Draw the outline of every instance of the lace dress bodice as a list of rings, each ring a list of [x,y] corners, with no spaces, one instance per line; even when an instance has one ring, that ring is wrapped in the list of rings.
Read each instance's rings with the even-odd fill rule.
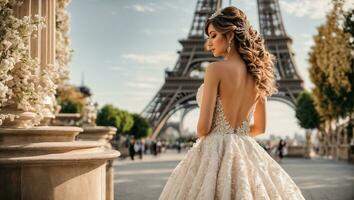
[[[242,122],[240,126],[234,129],[230,124],[225,116],[222,103],[221,98],[219,94],[217,94],[216,100],[216,104],[213,116],[211,129],[210,134],[216,133],[229,134],[248,135],[250,122],[253,115],[254,110],[254,106],[253,104],[252,109],[247,119]],[[199,107],[201,106],[204,84],[202,84],[198,89],[196,96],[196,99]]]

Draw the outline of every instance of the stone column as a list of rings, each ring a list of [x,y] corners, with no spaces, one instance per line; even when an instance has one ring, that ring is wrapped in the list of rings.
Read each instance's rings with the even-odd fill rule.
[[[305,157],[307,158],[311,158],[312,143],[311,142],[311,129],[306,129],[305,135],[306,139],[306,144],[305,149],[306,147],[305,153]]]
[[[21,117],[13,122],[3,124],[0,129],[0,199],[8,199],[45,200],[49,199],[58,200],[94,200],[106,198],[106,179],[107,161],[112,160],[121,154],[117,151],[102,147],[106,144],[101,141],[75,141],[75,137],[84,130],[82,128],[66,126],[39,126],[35,127],[31,126],[31,121],[35,114],[30,112],[22,112]],[[39,32],[39,39],[31,39],[30,46],[31,55],[40,59],[42,70],[55,62],[55,0],[24,0],[23,5],[15,10],[18,17],[37,14],[46,18],[47,27]]]
[[[0,128],[0,199],[17,199],[44,200],[48,199],[61,200],[94,200],[106,198],[106,171],[107,161],[119,156],[119,152],[102,148],[103,143],[86,141],[74,141],[75,136],[83,129],[75,127],[35,127],[26,129],[12,128]]]
[[[46,70],[46,68],[54,67],[53,66],[55,63],[55,51],[56,53],[55,46],[56,37],[55,30],[56,26],[55,17],[55,13],[56,1],[50,0],[33,0],[37,3],[32,3],[33,7],[39,5],[40,8],[39,11],[42,17],[45,17],[46,28],[42,29],[40,32],[41,37],[39,38],[41,50],[40,53],[40,63],[42,70]],[[48,125],[51,119],[55,117],[51,110],[53,105],[52,101],[56,97],[48,96],[43,100],[46,105],[46,109],[44,113],[45,117],[42,121],[41,125]]]
[[[55,48],[51,49],[50,47],[53,47],[53,42],[50,40],[55,40],[55,36],[51,35],[52,30],[51,32],[50,28],[55,30],[55,26],[53,26],[53,24],[52,20],[55,19],[55,14],[53,11],[51,14],[51,7],[55,6],[55,0],[38,0],[37,4],[41,4],[41,17],[45,17],[46,23],[46,28],[42,29],[41,46],[41,56],[40,63],[42,67],[46,67],[50,64],[54,64],[54,59],[52,59],[52,55],[55,55]]]
[[[41,59],[41,46],[40,46],[42,38],[41,30],[34,31],[34,34],[38,35],[36,36],[38,37],[32,37],[30,43],[30,52],[32,57],[37,57],[40,61]],[[31,15],[37,14],[40,16],[42,15],[42,11],[41,8],[42,8],[41,4],[41,0],[31,0],[34,2],[36,1],[37,3],[32,3],[30,7],[30,13],[27,14],[33,14]],[[28,0],[24,3],[29,4]]]
[[[77,136],[77,140],[96,141],[103,142],[106,149],[112,149],[110,142],[116,132],[117,129],[113,127],[105,126],[85,126],[87,127],[83,127],[84,131]],[[114,200],[114,177],[113,160],[111,159],[107,161],[106,172],[106,200]]]

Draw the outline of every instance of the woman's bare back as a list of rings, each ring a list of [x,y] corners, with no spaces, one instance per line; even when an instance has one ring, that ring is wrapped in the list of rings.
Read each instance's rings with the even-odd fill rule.
[[[222,61],[219,66],[220,68],[220,73],[221,77],[219,87],[219,95],[221,98],[223,108],[226,119],[227,119],[232,127],[235,128],[239,127],[243,121],[245,121],[249,115],[258,97],[254,80],[252,76],[248,73],[245,65],[243,62],[227,61]]]

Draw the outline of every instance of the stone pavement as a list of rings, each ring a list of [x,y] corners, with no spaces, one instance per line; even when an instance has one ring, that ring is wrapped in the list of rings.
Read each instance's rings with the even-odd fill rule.
[[[336,161],[321,159],[286,158],[285,158],[281,165],[286,170],[301,189],[304,195],[307,200],[354,200],[354,165],[341,161]],[[115,200],[157,200],[167,179],[172,171],[185,154],[178,154],[171,150],[157,157],[149,155],[144,156],[143,160],[138,160],[132,161],[128,158],[125,160],[115,160],[114,164],[115,176],[114,184],[115,190]]]

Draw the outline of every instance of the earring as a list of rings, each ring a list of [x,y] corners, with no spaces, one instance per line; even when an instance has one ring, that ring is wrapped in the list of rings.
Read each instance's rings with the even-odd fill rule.
[[[229,54],[231,50],[231,41],[230,39],[229,44],[227,48],[227,54]]]

